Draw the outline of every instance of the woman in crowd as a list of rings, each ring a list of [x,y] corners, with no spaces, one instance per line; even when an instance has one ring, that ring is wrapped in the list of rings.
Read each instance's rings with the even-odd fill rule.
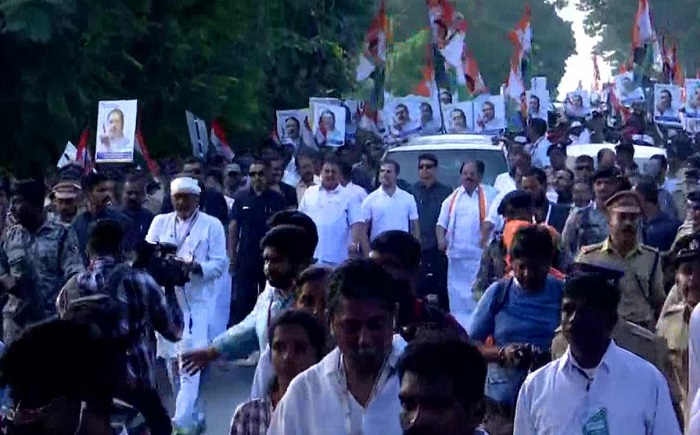
[[[269,344],[271,351],[271,359],[275,374],[275,378],[265,396],[261,398],[255,398],[239,406],[232,418],[230,435],[257,435],[266,433],[275,407],[283,397],[291,381],[300,373],[320,361],[325,354],[326,346],[326,336],[325,329],[310,313],[299,310],[291,310],[282,313],[278,318],[274,320],[269,329]]]

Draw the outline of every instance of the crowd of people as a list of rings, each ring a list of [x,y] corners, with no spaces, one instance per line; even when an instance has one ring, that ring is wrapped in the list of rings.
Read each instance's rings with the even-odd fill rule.
[[[0,179],[0,211],[7,215],[0,244],[4,355],[0,361],[0,384],[5,387],[3,422],[8,433],[61,433],[199,434],[207,427],[201,397],[206,372],[228,360],[257,366],[249,400],[231,411],[230,434],[532,434],[615,433],[680,434],[683,427],[700,434],[700,307],[700,201],[700,158],[660,149],[641,169],[634,157],[635,145],[648,139],[626,132],[617,145],[592,156],[579,156],[567,167],[567,146],[583,126],[577,121],[547,134],[545,121],[533,118],[524,137],[499,138],[510,168],[490,186],[483,183],[485,163],[464,156],[459,187],[442,184],[438,156],[425,152],[414,161],[420,180],[411,186],[401,180],[402,167],[370,143],[317,149],[266,146],[257,156],[243,155],[232,161],[187,159],[174,174],[155,180],[140,171],[102,168],[84,175],[81,167],[69,166],[48,177]],[[169,416],[156,381],[159,366],[165,369],[176,404]]]

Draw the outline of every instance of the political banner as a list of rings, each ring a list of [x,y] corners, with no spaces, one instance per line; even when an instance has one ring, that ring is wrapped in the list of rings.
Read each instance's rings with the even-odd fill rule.
[[[678,86],[666,84],[654,84],[654,122],[658,124],[681,126],[680,111],[682,104],[681,97],[682,89]]]
[[[502,95],[483,95],[474,99],[474,132],[482,134],[496,134],[501,132],[506,129],[507,123],[506,117],[505,100]]]
[[[686,79],[684,88],[686,96],[685,113],[688,118],[700,118],[700,79]]]
[[[186,118],[192,149],[193,156],[204,159],[207,153],[209,144],[208,133],[206,122],[195,115],[190,111],[186,111]]]
[[[117,101],[100,101],[98,107],[98,113],[95,160],[98,163],[119,163],[132,162],[134,155],[135,137],[137,114],[137,100],[121,100]]]
[[[345,121],[346,113],[345,108],[339,105],[333,105],[321,103],[315,103],[314,108],[313,117],[315,125],[314,132],[314,136],[318,144],[333,147],[339,147],[344,145],[345,141]]]
[[[446,106],[444,107],[445,124],[446,130],[448,134],[465,134],[475,132],[474,117],[474,104],[471,102],[461,102]]]

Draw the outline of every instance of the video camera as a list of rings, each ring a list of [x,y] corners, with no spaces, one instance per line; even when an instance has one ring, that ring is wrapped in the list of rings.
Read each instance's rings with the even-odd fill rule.
[[[153,244],[143,241],[138,246],[136,250],[136,258],[132,267],[142,269],[149,273],[159,285],[166,288],[179,287],[183,287],[189,280],[189,274],[183,267],[182,261],[177,258],[177,246],[173,244],[163,243],[157,243]]]

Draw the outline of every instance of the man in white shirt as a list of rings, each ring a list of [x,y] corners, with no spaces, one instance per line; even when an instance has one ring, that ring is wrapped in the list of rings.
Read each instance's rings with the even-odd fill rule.
[[[228,263],[223,225],[219,220],[199,210],[199,197],[201,190],[196,179],[188,177],[179,177],[172,181],[170,190],[174,212],[156,216],[153,221],[146,236],[146,241],[150,243],[167,243],[177,246],[177,256],[187,263],[190,281],[181,288],[176,288],[177,297],[184,314],[185,326],[182,339],[175,347],[158,336],[158,354],[168,359],[168,363],[172,364],[177,355],[191,349],[207,346],[209,323],[211,316],[212,299],[216,293],[216,280],[222,275]],[[181,371],[179,378],[179,391],[175,391],[176,401],[173,423],[176,429],[197,433],[202,424],[197,404],[199,393],[200,375],[189,376]],[[178,385],[177,380],[171,379],[174,385]]]
[[[583,126],[583,124],[579,121],[574,121],[571,125],[569,129],[569,138],[572,145],[585,144],[591,144],[591,135],[589,130]]]
[[[541,119],[535,118],[530,120],[527,129],[527,135],[530,142],[529,148],[529,152],[532,158],[532,165],[536,167],[543,168],[550,166],[550,161],[547,152],[551,143],[546,137],[547,125],[545,121]]]
[[[299,205],[299,210],[311,217],[316,225],[319,237],[319,241],[314,256],[320,263],[334,267],[348,259],[350,253],[354,254],[369,253],[367,231],[362,217],[360,200],[339,183],[340,173],[340,163],[335,157],[329,157],[323,164],[321,175],[321,185],[312,186],[308,188]]]
[[[485,164],[479,160],[466,160],[460,169],[462,185],[443,201],[436,228],[439,249],[448,255],[448,269],[447,282],[450,311],[462,326],[466,327],[470,316],[477,303],[471,291],[478,272],[483,250],[480,245],[482,226],[495,195],[481,185]]]
[[[271,435],[379,434],[384,435],[397,435],[402,433],[398,417],[401,410],[399,399],[399,382],[396,369],[397,361],[406,343],[392,337],[396,302],[395,282],[382,267],[370,259],[356,259],[345,263],[335,270],[329,280],[330,291],[328,306],[331,330],[338,346],[320,362],[295,378],[275,410],[268,432]]]
[[[340,162],[340,184],[344,187],[353,195],[359,200],[360,208],[362,203],[368,195],[367,191],[361,186],[356,184],[351,181],[352,175],[352,166],[344,160]]]
[[[391,230],[400,230],[411,233],[420,242],[420,235],[419,218],[415,198],[409,193],[397,187],[396,183],[400,170],[399,164],[392,160],[385,160],[380,167],[379,179],[382,185],[366,197],[362,204],[362,211],[363,219],[369,226],[370,240],[374,238],[383,232]]]
[[[617,309],[620,301],[620,293],[617,285],[598,275],[586,274],[567,279],[562,302],[562,331],[569,344],[565,355],[528,376],[520,391],[516,409],[514,433],[519,435],[542,434],[570,435],[577,434],[623,434],[680,435],[679,425],[672,406],[668,385],[663,375],[651,364],[639,357],[617,346],[611,336],[618,319]]]

